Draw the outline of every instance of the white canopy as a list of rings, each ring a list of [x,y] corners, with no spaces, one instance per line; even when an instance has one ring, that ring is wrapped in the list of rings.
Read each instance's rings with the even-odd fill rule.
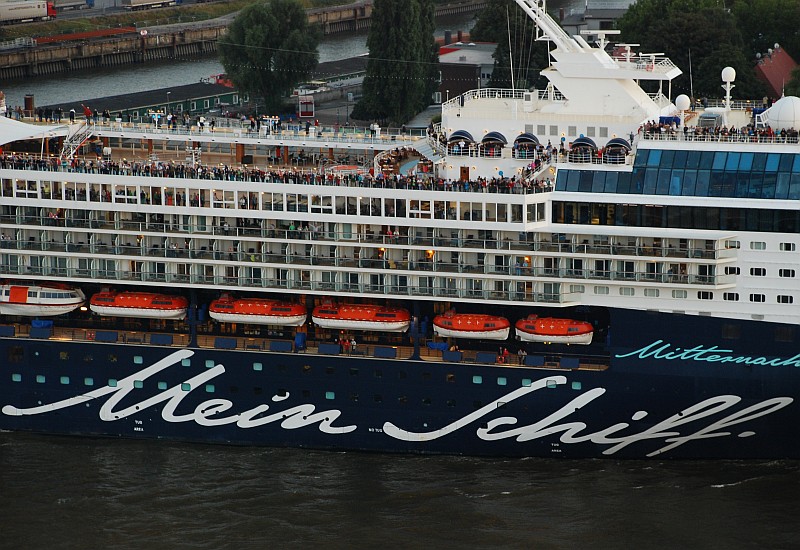
[[[48,137],[65,136],[69,134],[69,129],[67,125],[47,125],[31,124],[19,121],[4,116],[0,118],[0,145],[22,140],[36,139],[40,139]]]

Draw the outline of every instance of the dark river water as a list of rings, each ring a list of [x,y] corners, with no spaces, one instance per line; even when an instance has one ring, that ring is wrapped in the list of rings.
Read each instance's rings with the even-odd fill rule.
[[[796,548],[800,533],[797,509],[800,502],[800,462],[794,461],[653,462],[600,460],[566,461],[547,459],[490,459],[404,456],[197,445],[154,441],[100,440],[0,432],[0,547],[9,549],[76,548],[400,548],[738,548],[769,549]]]

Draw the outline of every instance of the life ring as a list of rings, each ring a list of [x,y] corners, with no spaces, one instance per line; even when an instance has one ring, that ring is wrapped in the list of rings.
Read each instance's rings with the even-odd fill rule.
[[[86,332],[86,338],[91,341],[95,340],[95,331],[91,331],[91,330]]]

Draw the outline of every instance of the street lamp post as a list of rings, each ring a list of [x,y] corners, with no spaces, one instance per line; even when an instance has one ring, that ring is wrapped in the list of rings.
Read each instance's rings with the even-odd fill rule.
[[[167,104],[166,109],[165,116],[169,113],[170,109],[170,97],[171,91],[167,91],[166,93],[167,97]]]

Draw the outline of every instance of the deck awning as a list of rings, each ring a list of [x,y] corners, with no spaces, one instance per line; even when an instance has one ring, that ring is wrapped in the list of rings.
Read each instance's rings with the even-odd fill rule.
[[[66,136],[69,130],[67,125],[41,125],[31,124],[19,121],[4,116],[0,118],[0,145],[5,145],[12,142],[35,139],[40,139],[59,136]]]
[[[537,137],[530,133],[526,132],[521,134],[515,139],[515,143],[533,143],[539,145],[540,143]]]
[[[468,141],[474,143],[475,141],[471,134],[465,130],[457,130],[452,133],[448,138],[448,142],[459,141],[459,140]]]
[[[597,149],[595,142],[590,138],[582,136],[574,140],[571,144],[571,148],[581,147],[595,149]]]
[[[482,139],[482,143],[493,142],[498,142],[503,144],[507,144],[507,140],[504,135],[497,131],[493,131],[486,134]]]
[[[630,152],[631,146],[629,142],[622,138],[613,138],[606,143],[606,148],[612,147],[616,147],[623,148]]]

